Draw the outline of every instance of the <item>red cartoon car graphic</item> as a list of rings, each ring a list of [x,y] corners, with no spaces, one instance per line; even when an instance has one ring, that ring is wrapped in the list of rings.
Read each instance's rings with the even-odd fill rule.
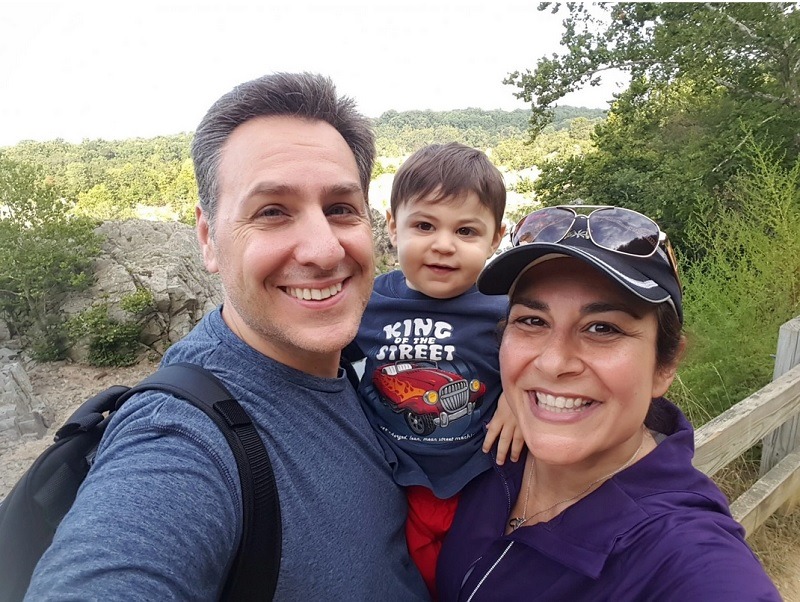
[[[393,411],[403,414],[411,431],[417,435],[424,436],[431,434],[437,426],[443,428],[448,426],[450,422],[466,415],[470,415],[479,404],[486,390],[485,384],[476,379],[468,381],[461,375],[438,368],[437,362],[427,361],[399,361],[379,366],[373,373],[373,384],[381,398]]]

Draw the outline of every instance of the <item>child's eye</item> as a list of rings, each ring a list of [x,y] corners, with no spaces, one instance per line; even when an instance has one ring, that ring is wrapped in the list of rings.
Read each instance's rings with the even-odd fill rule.
[[[461,236],[471,236],[476,234],[476,233],[475,229],[468,227],[462,227],[457,230],[457,234]]]
[[[418,229],[424,231],[431,231],[434,229],[433,225],[427,222],[421,222],[416,225],[417,230]]]

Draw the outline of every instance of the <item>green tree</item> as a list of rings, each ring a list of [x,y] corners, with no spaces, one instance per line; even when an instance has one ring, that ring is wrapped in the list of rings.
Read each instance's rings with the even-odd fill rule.
[[[590,202],[625,205],[655,217],[680,246],[702,199],[719,195],[740,170],[752,168],[743,147],[749,136],[775,147],[774,157],[784,168],[792,165],[800,150],[800,65],[800,12],[794,4],[765,4],[623,3],[592,5],[568,4],[562,41],[568,50],[564,55],[541,59],[534,72],[514,73],[506,80],[519,88],[518,96],[532,102],[532,135],[544,131],[553,102],[582,85],[596,83],[605,69],[618,68],[631,72],[631,86],[618,97],[607,120],[595,128],[595,150],[582,157],[559,156],[541,166],[542,174],[535,184],[538,198],[548,205],[580,197]]]
[[[686,78],[705,85],[710,89],[721,88],[740,101],[755,100],[793,111],[800,109],[800,15],[796,3],[604,3],[590,4],[566,3],[567,13],[561,43],[568,49],[567,53],[539,59],[535,71],[512,72],[505,81],[519,88],[516,96],[532,104],[531,130],[534,135],[540,133],[553,116],[553,104],[565,95],[587,84],[598,85],[604,70],[619,69],[630,72],[632,80],[647,82],[655,88]],[[543,2],[538,10],[552,9],[555,14],[562,8],[560,3]]]
[[[73,209],[73,213],[77,216],[103,221],[108,220],[114,220],[131,218],[133,213],[130,207],[126,207],[117,202],[111,192],[105,184],[101,183],[94,186],[87,191],[78,193],[78,201]]]
[[[58,189],[48,182],[39,168],[11,160],[0,154],[0,258],[0,313],[6,320],[13,334],[27,335],[38,355],[50,359],[58,357],[64,350],[65,343],[62,322],[57,311],[68,291],[85,288],[91,283],[92,259],[99,250],[99,238],[94,233],[94,223],[86,219],[70,217],[70,204],[61,195]]]

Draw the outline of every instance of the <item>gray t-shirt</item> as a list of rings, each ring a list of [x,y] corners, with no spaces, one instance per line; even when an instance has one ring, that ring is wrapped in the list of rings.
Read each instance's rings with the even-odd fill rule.
[[[273,361],[244,344],[226,326],[218,309],[207,316],[188,336],[169,350],[163,363],[192,362],[205,366],[218,376],[252,417],[271,457],[280,498],[283,531],[282,558],[275,600],[425,600],[429,595],[405,548],[404,525],[407,509],[403,492],[394,484],[377,441],[346,378],[328,379],[313,377]],[[206,415],[185,402],[159,392],[136,395],[117,413],[99,448],[96,461],[50,547],[36,568],[26,600],[213,600],[218,597],[241,532],[241,496],[235,461],[222,434]]]

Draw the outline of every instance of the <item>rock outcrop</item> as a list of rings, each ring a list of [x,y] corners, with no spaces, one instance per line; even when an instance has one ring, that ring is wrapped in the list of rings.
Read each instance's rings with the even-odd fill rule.
[[[0,452],[22,440],[40,438],[45,432],[49,423],[50,416],[43,402],[34,396],[32,386],[27,374],[19,362],[0,364]]]
[[[154,297],[155,311],[144,323],[141,342],[155,351],[161,351],[187,334],[202,316],[222,301],[222,288],[218,277],[206,272],[193,227],[176,222],[162,222],[139,220],[129,220],[120,222],[105,222],[97,230],[105,239],[100,256],[95,261],[95,284],[88,290],[67,300],[62,308],[67,317],[75,316],[100,301],[108,304],[110,317],[122,321],[131,319],[120,306],[120,301],[141,287],[149,290]],[[88,354],[86,344],[80,342],[70,350],[70,360],[84,362]]]

